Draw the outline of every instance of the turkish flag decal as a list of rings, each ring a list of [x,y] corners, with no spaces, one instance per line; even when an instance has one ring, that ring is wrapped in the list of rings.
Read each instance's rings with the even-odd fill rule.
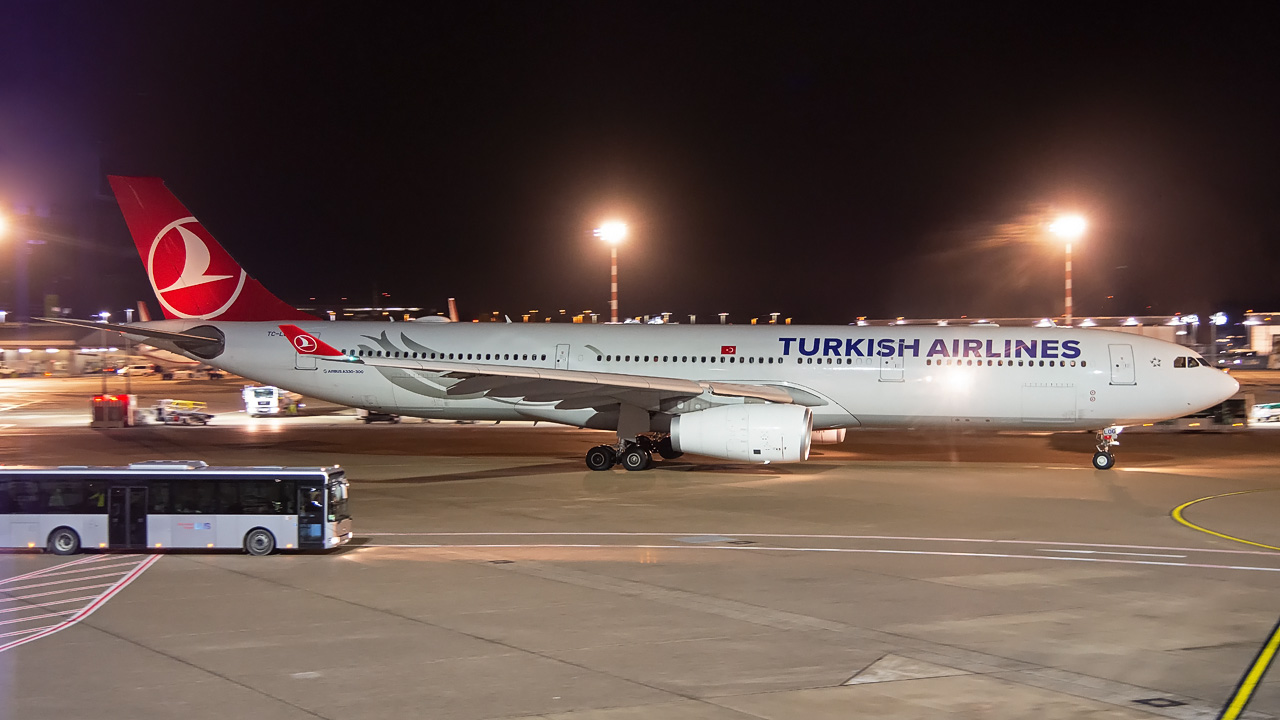
[[[736,346],[721,346],[721,355],[736,355]]]

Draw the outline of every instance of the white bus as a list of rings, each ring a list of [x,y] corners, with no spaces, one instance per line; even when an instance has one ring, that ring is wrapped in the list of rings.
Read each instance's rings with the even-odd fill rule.
[[[241,549],[252,555],[269,555],[277,550],[330,549],[346,543],[352,537],[345,472],[338,467],[211,467],[201,461],[145,461],[122,467],[65,466],[55,468],[0,467],[0,548],[42,548],[59,555],[75,554],[83,549],[156,549],[189,548]]]

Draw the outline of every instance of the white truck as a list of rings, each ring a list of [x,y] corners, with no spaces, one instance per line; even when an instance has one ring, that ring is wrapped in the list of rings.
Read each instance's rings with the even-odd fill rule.
[[[296,415],[302,406],[300,394],[272,386],[245,386],[242,391],[246,412],[252,417],[260,417],[286,415]]]

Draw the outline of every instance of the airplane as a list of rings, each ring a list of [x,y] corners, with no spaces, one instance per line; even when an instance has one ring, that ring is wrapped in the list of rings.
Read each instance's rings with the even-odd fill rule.
[[[120,325],[52,317],[51,321],[112,330],[259,382],[339,404],[405,416],[460,420],[533,420],[616,432],[616,443],[591,447],[584,456],[590,470],[645,470],[657,456],[669,459],[688,453],[744,463],[806,461],[812,444],[843,442],[848,428],[1096,431],[1093,468],[1110,470],[1122,427],[1184,416],[1221,402],[1238,391],[1238,382],[1187,348],[1152,338],[1099,329],[972,326],[753,326],[321,321],[288,305],[249,275],[158,178],[111,176],[110,181],[166,319]]]

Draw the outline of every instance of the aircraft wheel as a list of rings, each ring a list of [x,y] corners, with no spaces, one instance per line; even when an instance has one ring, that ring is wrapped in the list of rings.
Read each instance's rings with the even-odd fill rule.
[[[591,448],[586,455],[586,464],[589,469],[593,471],[605,471],[610,469],[617,463],[617,457],[615,451],[610,446],[602,445]]]
[[[1108,470],[1113,468],[1115,463],[1114,454],[1099,451],[1094,454],[1092,459],[1092,463],[1095,468],[1101,470]]]
[[[625,469],[629,471],[639,471],[647,469],[650,466],[652,458],[649,452],[639,447],[633,446],[622,454],[621,461]]]

